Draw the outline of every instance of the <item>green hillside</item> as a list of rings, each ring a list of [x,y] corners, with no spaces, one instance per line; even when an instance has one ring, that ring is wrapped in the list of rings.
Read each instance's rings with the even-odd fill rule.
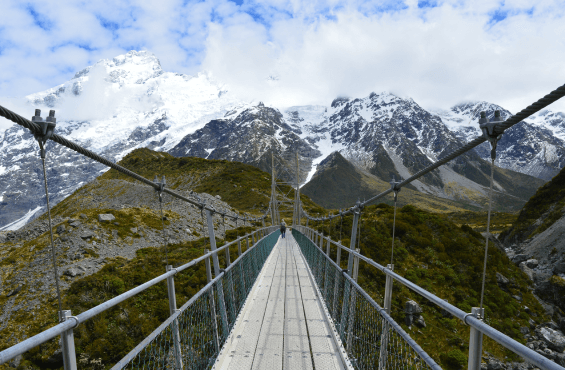
[[[552,225],[556,221],[562,217],[565,204],[565,169],[562,169],[551,181],[540,187],[537,191],[525,205],[519,214],[517,219],[510,228],[501,234],[501,238],[506,243],[511,243],[522,242],[544,231]]]
[[[479,305],[484,255],[484,238],[467,225],[457,226],[447,216],[422,210],[409,204],[397,210],[394,262],[396,272],[438,296],[467,312]],[[530,318],[539,324],[548,319],[543,308],[532,294],[528,277],[508,259],[504,252],[490,244],[484,304],[487,323],[524,344],[525,340],[520,328],[530,326],[528,322]],[[434,305],[396,282],[393,293],[392,316],[438,363],[447,368],[456,368],[445,355],[449,351],[460,351],[465,357],[468,352],[469,328],[456,319],[447,317]],[[366,207],[361,214],[360,241],[361,253],[383,265],[390,263],[392,236],[393,207],[385,204]],[[359,283],[379,304],[383,303],[385,276],[375,268],[361,262],[359,270]],[[349,246],[352,215],[314,226],[336,240],[342,239],[342,244]],[[421,304],[426,325],[425,329],[414,326],[410,330],[404,323],[404,305],[409,298]],[[485,350],[506,361],[517,361],[518,357],[485,337]],[[497,272],[509,279],[510,283],[506,286],[498,286],[496,276]],[[342,256],[342,267],[347,268],[347,257]],[[529,307],[529,314],[523,307]],[[335,249],[331,256],[335,259]]]

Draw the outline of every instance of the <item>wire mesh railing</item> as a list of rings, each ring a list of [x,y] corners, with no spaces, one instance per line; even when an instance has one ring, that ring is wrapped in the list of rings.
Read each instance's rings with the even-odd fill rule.
[[[308,263],[313,276],[342,344],[345,348],[352,366],[356,369],[432,369],[437,370],[441,368],[361,287],[333,261],[312,241],[294,227],[292,233]]]
[[[277,241],[280,233],[276,227],[268,227],[253,232],[204,255],[176,268],[169,266],[166,273],[76,316],[70,316],[70,311],[65,311],[68,315],[63,322],[7,349],[0,352],[0,365],[5,362],[38,346],[59,335],[65,340],[72,349],[67,352],[76,360],[74,349],[73,328],[101,313],[163,281],[167,281],[171,315],[156,329],[127,355],[115,365],[112,369],[206,369],[211,368],[230,332],[266,260]],[[203,261],[206,265],[208,284],[204,287],[179,309],[176,309],[173,276]],[[222,253],[237,245],[239,257],[223,269],[215,269],[215,277],[213,280],[210,259],[217,259],[218,253]],[[242,238],[257,241],[242,253],[240,243]],[[211,240],[215,239],[212,232]]]
[[[293,234],[304,254],[312,271],[335,327],[353,365],[359,369],[376,368],[380,369],[402,367],[417,368],[417,356],[428,356],[402,328],[389,315],[391,303],[393,281],[413,291],[462,322],[471,327],[470,342],[479,336],[480,344],[477,351],[470,343],[469,358],[470,364],[475,352],[479,354],[479,361],[473,361],[468,369],[478,369],[481,365],[480,357],[482,353],[482,336],[485,335],[539,368],[545,370],[565,370],[565,368],[495,329],[477,317],[477,308],[473,308],[471,313],[465,312],[394,272],[393,265],[382,266],[371,259],[324,236],[312,229],[304,226],[293,225]],[[357,284],[351,263],[348,263],[348,269],[342,269],[339,262],[342,252],[348,255],[349,261],[358,266],[358,261],[362,261],[384,273],[386,277],[384,304],[382,308]],[[330,244],[337,248],[336,261],[329,259]],[[386,333],[391,342],[382,347]],[[328,242],[327,254],[321,248],[322,244]],[[377,332],[386,325],[392,327],[382,333]],[[379,359],[375,360],[375,350],[378,346]],[[380,326],[372,323],[379,320],[383,322]],[[364,300],[371,306],[360,306]],[[365,321],[369,315],[373,315],[373,319]],[[434,365],[426,360],[427,364],[435,369]],[[349,310],[344,309],[349,304]],[[379,315],[374,314],[375,309]]]
[[[260,240],[253,248],[246,251],[201,290],[181,308],[111,369],[208,369],[212,367],[235,322],[264,263],[275,245],[280,233],[275,231]]]

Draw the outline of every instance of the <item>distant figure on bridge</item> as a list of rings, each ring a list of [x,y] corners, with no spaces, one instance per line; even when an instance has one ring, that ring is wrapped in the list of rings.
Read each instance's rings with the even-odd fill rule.
[[[286,228],[286,224],[284,220],[282,220],[280,228],[281,234],[283,239],[284,237],[285,239]]]

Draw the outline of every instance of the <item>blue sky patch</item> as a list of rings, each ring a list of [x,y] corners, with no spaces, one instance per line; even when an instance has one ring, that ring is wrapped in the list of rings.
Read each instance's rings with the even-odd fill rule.
[[[418,3],[418,8],[433,8],[438,6],[438,2],[437,1],[429,0],[419,0]]]
[[[120,27],[120,25],[119,24],[108,20],[100,16],[97,16],[97,18],[102,26],[107,29],[113,32],[119,29]]]
[[[52,27],[53,26],[52,22],[43,15],[37,12],[37,11],[33,6],[29,5],[26,8],[27,11],[31,16],[35,25],[46,31],[49,31]]]

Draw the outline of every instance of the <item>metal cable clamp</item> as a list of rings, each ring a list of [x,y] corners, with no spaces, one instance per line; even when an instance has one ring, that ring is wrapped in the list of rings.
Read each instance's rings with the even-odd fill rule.
[[[479,125],[482,131],[483,135],[488,141],[491,145],[491,159],[494,161],[496,157],[496,150],[498,141],[502,138],[502,133],[498,134],[495,133],[501,131],[500,126],[504,122],[501,117],[500,111],[496,110],[493,118],[489,120],[486,116],[486,112],[482,111],[480,114]]]
[[[50,110],[49,115],[44,121],[41,115],[41,110],[36,108],[35,114],[32,118],[32,122],[38,124],[41,130],[40,132],[34,132],[34,138],[38,141],[40,148],[40,154],[42,159],[45,159],[45,150],[44,146],[48,139],[49,139],[53,136],[56,125],[55,110]]]

